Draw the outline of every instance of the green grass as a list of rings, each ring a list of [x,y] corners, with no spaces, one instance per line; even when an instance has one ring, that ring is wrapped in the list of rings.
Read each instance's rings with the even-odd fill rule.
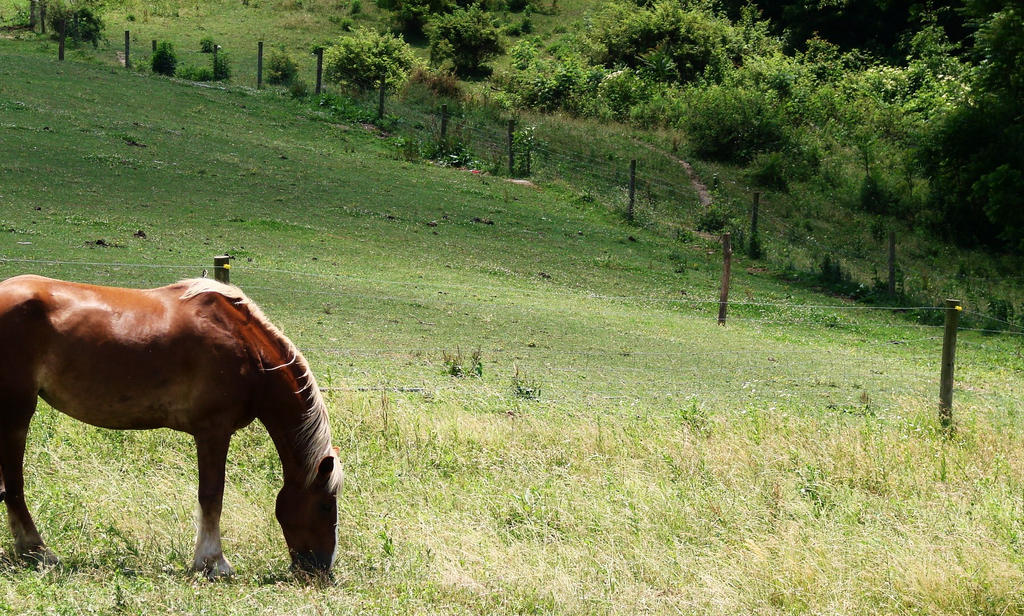
[[[624,225],[619,212],[562,179],[524,188],[493,177],[401,160],[387,139],[270,91],[205,88],[78,61],[59,65],[32,43],[0,42],[0,276],[32,272],[91,282],[148,287],[199,274],[222,251],[236,255],[231,276],[305,352],[325,389],[347,476],[339,507],[341,542],[334,586],[306,586],[291,579],[272,503],[281,475],[272,445],[258,425],[239,432],[230,451],[224,522],[225,550],[239,574],[229,583],[210,583],[184,573],[192,547],[196,470],[192,444],[179,433],[106,431],[82,425],[41,405],[28,441],[28,498],[44,536],[66,564],[38,572],[6,556],[0,562],[0,610],[12,613],[383,613],[628,614],[641,613],[1015,613],[1024,610],[1021,540],[1024,524],[1020,337],[960,333],[955,436],[943,436],[935,414],[941,329],[919,325],[898,314],[857,309],[737,259],[731,318],[727,328],[715,326],[719,255],[716,241]],[[481,378],[444,375],[443,353],[482,351]],[[516,395],[515,374],[540,396]]]

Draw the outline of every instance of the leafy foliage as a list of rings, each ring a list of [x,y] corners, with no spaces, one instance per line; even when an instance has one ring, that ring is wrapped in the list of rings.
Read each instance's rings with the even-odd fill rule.
[[[103,37],[104,24],[100,16],[100,7],[91,3],[85,3],[70,5],[63,2],[56,2],[48,5],[47,19],[54,39],[60,38],[62,31],[67,38],[75,43],[91,43],[95,48]]]
[[[173,76],[178,62],[173,46],[170,42],[164,41],[159,43],[156,50],[151,57],[151,67],[154,73],[162,74],[168,76]]]
[[[488,17],[479,7],[475,6],[468,9],[455,11],[449,14],[437,16],[431,20],[428,31],[431,62],[437,66],[450,61],[456,73],[462,75],[468,75],[481,70],[485,62],[499,55],[503,50],[497,30]]]
[[[268,58],[267,65],[267,83],[277,85],[290,85],[296,78],[298,74],[298,68],[296,62],[284,51],[279,50],[271,53]]]
[[[363,28],[359,28],[349,36],[340,39],[337,44],[327,48],[324,55],[324,67],[326,78],[365,89],[379,86],[382,80],[390,88],[405,80],[409,71],[418,63],[409,45],[397,37]]]

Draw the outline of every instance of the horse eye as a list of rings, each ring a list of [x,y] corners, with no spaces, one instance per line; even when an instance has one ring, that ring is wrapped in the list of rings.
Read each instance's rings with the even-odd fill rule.
[[[332,503],[323,503],[321,504],[320,505],[320,510],[324,513],[331,514],[334,508]]]

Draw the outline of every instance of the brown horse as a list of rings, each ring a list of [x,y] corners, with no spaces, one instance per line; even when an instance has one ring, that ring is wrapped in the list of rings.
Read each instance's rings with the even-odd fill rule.
[[[205,279],[186,280],[158,289],[138,290],[77,284],[33,276],[20,276],[0,282],[0,470],[0,500],[5,492],[9,521],[18,554],[45,563],[57,562],[37,531],[24,499],[23,462],[27,431],[39,397],[65,414],[95,426],[118,429],[172,428],[193,435],[198,451],[200,520],[193,567],[211,577],[233,573],[222,552],[219,525],[225,476],[225,461],[232,433],[258,418],[267,429],[282,461],[284,485],[277,497],[276,511],[295,569],[325,573],[332,567],[337,540],[337,494],[341,477],[324,403],[315,380],[300,352],[238,288]]]

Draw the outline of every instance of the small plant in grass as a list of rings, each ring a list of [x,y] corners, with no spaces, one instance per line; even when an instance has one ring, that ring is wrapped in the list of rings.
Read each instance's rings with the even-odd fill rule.
[[[298,68],[296,63],[288,54],[283,51],[278,50],[271,53],[267,62],[267,83],[275,85],[291,85],[298,75]]]
[[[231,74],[231,64],[230,59],[227,53],[221,51],[214,54],[212,60],[212,68],[213,80],[222,81],[230,80]]]
[[[723,231],[731,222],[731,217],[727,211],[721,206],[715,203],[706,207],[699,215],[696,224],[697,230],[712,233],[717,233]]]
[[[288,85],[288,91],[290,96],[295,99],[306,99],[309,95],[309,87],[307,83],[300,79],[295,79]]]
[[[156,52],[152,55],[151,62],[151,66],[154,73],[170,76],[174,76],[177,63],[177,58],[171,43],[165,41],[158,44]]]
[[[200,51],[203,53],[213,53],[217,45],[213,38],[208,36],[204,37],[200,40]]]
[[[516,397],[529,400],[539,400],[541,393],[541,388],[539,383],[520,372],[518,366],[515,366],[514,372],[511,383],[512,394]]]
[[[482,377],[483,367],[481,351],[479,350],[474,351],[468,358],[463,356],[460,349],[457,348],[455,354],[450,354],[446,351],[442,351],[443,374],[455,377],[460,377],[471,376]]]
[[[192,65],[186,65],[176,69],[176,77],[190,81],[204,82],[213,80],[213,71],[208,67],[199,67]]]
[[[682,407],[676,410],[676,418],[682,423],[688,426],[693,431],[697,433],[704,434],[709,430],[710,424],[707,412],[695,401],[688,407]]]

